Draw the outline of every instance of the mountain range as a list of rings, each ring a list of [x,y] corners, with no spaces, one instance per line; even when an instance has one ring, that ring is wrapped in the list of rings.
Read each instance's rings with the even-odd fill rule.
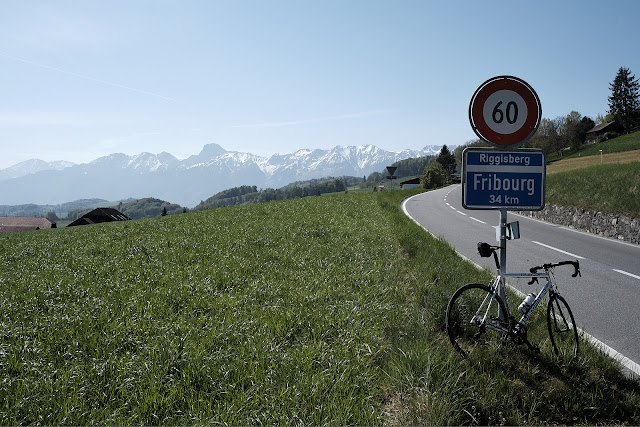
[[[292,182],[332,176],[366,176],[373,172],[382,172],[386,166],[403,159],[438,154],[442,146],[427,146],[420,150],[387,151],[372,145],[350,146],[337,146],[330,150],[314,149],[304,149],[288,154],[277,154],[267,157],[242,152],[228,151],[216,144],[206,144],[200,153],[181,160],[168,153],[152,154],[147,152],[132,156],[120,153],[109,155],[84,164],[74,164],[66,161],[50,162],[34,159],[0,170],[0,205],[39,204],[57,204],[84,198],[101,198],[109,200],[118,200],[129,198],[153,197],[191,207],[222,190],[242,185],[255,185],[259,188],[278,188]]]

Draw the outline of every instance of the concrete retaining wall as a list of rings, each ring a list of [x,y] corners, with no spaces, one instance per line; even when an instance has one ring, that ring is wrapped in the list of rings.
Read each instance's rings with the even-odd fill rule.
[[[622,240],[633,243],[640,244],[640,218],[632,218],[622,215],[607,214],[600,212],[592,212],[582,209],[552,205],[540,211],[519,212],[520,214],[539,219],[556,224],[562,225],[606,237]]]

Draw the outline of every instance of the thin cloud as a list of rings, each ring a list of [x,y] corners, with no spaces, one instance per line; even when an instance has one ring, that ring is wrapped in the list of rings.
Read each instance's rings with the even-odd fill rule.
[[[362,112],[347,114],[298,120],[277,122],[269,122],[252,124],[238,125],[232,126],[236,128],[273,128],[291,126],[306,124],[317,123],[329,121],[353,119],[366,117],[390,113],[393,111],[391,110],[372,110]]]
[[[95,120],[82,113],[50,112],[12,112],[0,111],[0,125],[5,126],[89,126],[95,124]]]
[[[170,101],[176,101],[172,98],[155,93],[134,88],[116,83],[69,71],[32,61],[17,57],[1,54],[5,57],[13,60],[22,62],[39,67],[55,71],[61,73],[77,77],[91,81],[139,93],[159,98]]]

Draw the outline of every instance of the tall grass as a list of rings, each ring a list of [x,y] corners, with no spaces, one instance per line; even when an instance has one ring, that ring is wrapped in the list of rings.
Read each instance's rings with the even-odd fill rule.
[[[400,249],[372,198],[310,198],[288,203],[270,203],[117,224],[109,224],[3,237],[0,255],[2,369],[6,376],[0,387],[2,424],[318,424],[381,424],[380,357],[388,350],[383,329],[398,321],[394,314],[400,291],[390,286],[397,277]]]
[[[539,356],[517,346],[463,360],[453,350],[444,333],[444,311],[449,297],[463,282],[488,281],[491,275],[460,259],[446,243],[429,236],[400,212],[399,203],[410,191],[320,197],[219,209],[154,219],[0,236],[0,424],[95,425],[99,424],[254,424],[455,424],[640,423],[640,386],[622,376],[617,365],[592,349],[573,365],[555,358],[545,347]]]
[[[396,341],[396,351],[391,354],[390,363],[394,368],[393,420],[401,424],[443,425],[448,424],[511,425],[554,424],[637,424],[640,420],[640,383],[622,376],[620,365],[582,341],[580,358],[573,361],[556,357],[551,349],[546,329],[544,307],[535,313],[529,324],[530,341],[543,349],[540,354],[532,353],[524,346],[504,346],[495,351],[489,349],[464,360],[454,352],[444,330],[444,315],[448,299],[459,286],[468,282],[486,283],[491,279],[488,271],[478,271],[455,255],[446,243],[428,237],[410,225],[410,221],[392,213],[398,204],[382,202],[382,207],[397,219],[396,233],[405,251],[411,255],[407,266],[416,280],[407,290],[416,309],[415,315],[410,317],[407,336]],[[511,307],[517,307],[520,299],[509,292]],[[388,193],[380,196],[382,200],[402,197],[397,193],[392,195]]]

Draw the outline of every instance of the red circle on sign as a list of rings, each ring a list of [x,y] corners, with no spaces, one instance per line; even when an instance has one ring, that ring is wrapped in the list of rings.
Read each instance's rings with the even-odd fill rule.
[[[499,76],[488,80],[479,87],[474,94],[471,100],[469,110],[469,114],[471,125],[474,131],[482,140],[501,147],[518,145],[526,141],[534,134],[538,127],[541,117],[541,105],[538,97],[534,90],[525,82],[518,78],[510,76]],[[506,134],[502,134],[494,131],[485,121],[483,113],[484,106],[490,95],[503,90],[512,91],[519,95],[525,102],[527,109],[527,117],[522,126],[514,132]]]

